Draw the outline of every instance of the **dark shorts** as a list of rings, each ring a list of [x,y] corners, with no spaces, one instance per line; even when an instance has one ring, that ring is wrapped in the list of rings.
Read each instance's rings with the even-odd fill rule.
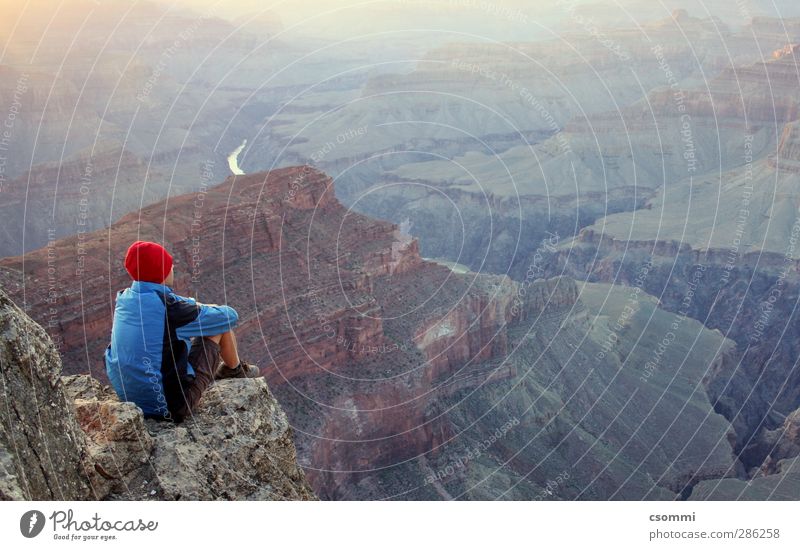
[[[220,359],[220,348],[217,343],[207,338],[196,337],[192,339],[192,345],[187,359],[195,371],[195,377],[183,387],[184,401],[183,406],[173,414],[174,420],[180,422],[191,416],[192,412],[197,406],[203,394],[213,382]]]

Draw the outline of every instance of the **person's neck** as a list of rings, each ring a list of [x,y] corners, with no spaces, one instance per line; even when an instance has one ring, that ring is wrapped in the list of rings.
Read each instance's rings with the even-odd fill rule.
[[[156,283],[147,281],[133,281],[132,288],[140,290],[145,289],[162,290],[166,290],[170,292],[174,292],[173,291],[172,287],[165,282],[160,283]]]

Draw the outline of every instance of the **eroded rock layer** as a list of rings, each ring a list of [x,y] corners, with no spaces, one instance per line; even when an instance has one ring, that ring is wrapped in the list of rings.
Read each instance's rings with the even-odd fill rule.
[[[211,302],[224,300],[240,312],[238,336],[243,356],[259,365],[296,432],[298,458],[317,494],[323,498],[538,498],[678,498],[702,480],[744,475],[730,444],[736,437],[727,421],[714,412],[704,392],[695,392],[708,368],[725,361],[734,344],[696,324],[684,325],[708,344],[697,349],[675,344],[669,356],[685,356],[686,368],[661,368],[645,378],[640,367],[650,347],[636,343],[656,336],[643,330],[647,319],[656,318],[658,331],[680,321],[645,295],[625,315],[640,316],[622,323],[625,291],[602,285],[582,288],[568,277],[517,283],[505,276],[482,275],[421,259],[417,243],[400,227],[349,211],[334,198],[331,178],[306,166],[231,178],[204,193],[171,199],[125,217],[109,230],[54,242],[47,248],[0,262],[3,284],[58,340],[69,371],[102,375],[101,353],[107,344],[115,291],[130,284],[121,264],[125,249],[135,238],[161,241],[176,255],[177,290]],[[75,391],[79,417],[85,426],[97,426],[96,419],[115,418],[112,441],[125,453],[124,470],[149,455],[151,464],[194,466],[208,447],[182,453],[193,446],[180,429],[164,432],[149,425],[140,450],[132,438],[141,431],[134,407]],[[263,481],[271,463],[251,446],[260,439],[282,441],[281,419],[267,423],[273,431],[262,431],[249,414],[260,386],[221,395],[226,386],[221,384],[204,399],[209,413],[198,422],[213,449],[225,446],[213,428],[243,417],[257,469],[250,474]],[[220,498],[225,489],[186,478],[152,489],[165,498]],[[116,475],[111,452],[96,452],[104,482],[141,488],[140,473]],[[262,498],[267,494],[226,480],[239,498]],[[92,447],[109,438],[87,427]],[[228,406],[239,412],[229,418]],[[561,490],[551,491],[556,478]]]

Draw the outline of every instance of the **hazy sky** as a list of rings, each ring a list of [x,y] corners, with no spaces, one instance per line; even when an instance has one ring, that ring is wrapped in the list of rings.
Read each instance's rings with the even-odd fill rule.
[[[161,0],[165,2],[173,1],[199,7],[220,6],[223,10],[235,15],[239,15],[266,10],[271,10],[277,12],[289,23],[315,15],[321,12],[341,8],[353,8],[353,11],[366,8],[385,9],[408,7],[416,7],[421,10],[425,9],[426,5],[436,5],[440,7],[467,8],[477,8],[481,5],[490,5],[497,9],[512,9],[529,11],[556,4],[556,0]],[[580,2],[585,2],[590,0],[576,0]]]
[[[655,12],[666,13],[675,8],[687,8],[698,16],[707,12],[750,12],[755,15],[772,15],[797,16],[799,0],[537,0],[386,0],[371,2],[367,0],[160,0],[164,2],[178,2],[200,7],[217,4],[232,14],[239,15],[270,9],[278,13],[289,23],[317,14],[322,11],[336,8],[373,5],[386,7],[408,5],[417,6],[424,9],[425,4],[459,7],[488,12],[489,8],[496,10],[520,10],[532,14],[541,14],[558,10],[563,11],[567,5],[594,4],[604,4],[613,9],[620,5],[633,10],[649,9]]]
[[[215,15],[232,20],[259,13],[277,15],[289,31],[300,35],[339,39],[379,32],[412,29],[440,29],[451,32],[458,31],[464,36],[479,35],[499,40],[534,40],[551,37],[569,27],[571,6],[591,5],[588,17],[597,18],[597,25],[631,27],[637,22],[668,18],[673,8],[687,8],[692,16],[703,17],[714,14],[735,26],[747,24],[750,16],[765,15],[800,16],[800,0],[148,0],[164,6],[185,7],[208,13],[211,7]],[[77,17],[94,4],[94,0],[0,0],[0,30],[13,24],[16,19],[15,13],[23,7],[30,13],[37,11],[31,6],[37,6],[45,19],[55,5],[74,3],[78,7],[64,11]],[[115,2],[129,6],[132,0],[97,0],[103,3]]]
[[[556,20],[544,14],[559,11],[558,19],[563,19],[565,6],[557,4],[557,0],[218,0],[158,0],[164,3],[181,4],[206,10],[215,5],[214,14],[231,19],[260,12],[270,12],[277,14],[284,26],[299,34],[341,39],[377,32],[414,28],[455,29],[467,34],[474,33],[498,39],[533,39],[542,31],[529,23],[533,17],[546,25],[555,25]]]

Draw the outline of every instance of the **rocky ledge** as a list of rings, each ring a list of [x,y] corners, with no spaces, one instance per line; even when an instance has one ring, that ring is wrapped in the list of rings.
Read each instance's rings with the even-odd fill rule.
[[[293,433],[286,416],[263,379],[229,380],[215,384],[205,395],[196,414],[181,425],[144,419],[141,410],[132,403],[121,402],[110,388],[87,375],[61,377],[61,359],[47,334],[0,291],[0,369],[3,391],[0,413],[0,499],[53,500],[108,499],[143,500],[308,500],[316,498],[296,460]]]

